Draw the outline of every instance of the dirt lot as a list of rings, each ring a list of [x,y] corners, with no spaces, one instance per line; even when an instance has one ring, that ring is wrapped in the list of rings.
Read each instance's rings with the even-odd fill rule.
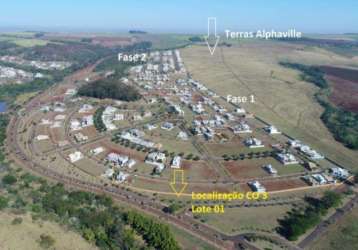
[[[184,160],[182,163],[182,169],[187,173],[186,175],[190,177],[190,180],[204,180],[202,181],[209,180],[214,180],[216,176],[216,172],[208,166],[208,164],[203,161],[188,161]]]
[[[290,189],[308,186],[303,180],[299,179],[285,179],[287,180],[283,180],[265,181],[261,181],[262,185],[265,186],[267,191],[275,191],[285,189]]]
[[[246,160],[242,161],[234,161],[222,162],[225,167],[230,173],[235,180],[238,180],[248,178],[256,178],[268,176],[270,175],[262,168],[263,163],[261,160],[261,165],[258,160]]]
[[[135,149],[127,148],[118,144],[113,144],[115,143],[110,142],[110,140],[103,140],[105,141],[101,141],[100,146],[101,146],[107,149],[108,152],[112,152],[129,156],[131,158],[143,162],[145,159],[146,155],[145,153],[136,151]]]

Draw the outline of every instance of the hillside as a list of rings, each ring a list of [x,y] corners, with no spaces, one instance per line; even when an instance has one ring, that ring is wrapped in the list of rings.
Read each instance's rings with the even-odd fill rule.
[[[32,220],[30,214],[20,215],[15,215],[10,213],[2,212],[0,214],[0,249],[15,249],[20,250],[31,249],[36,250],[45,248],[45,244],[50,244],[53,249],[57,249],[68,250],[72,249],[81,250],[94,250],[98,248],[89,243],[78,234],[73,231],[69,231],[54,222],[38,220],[36,221]],[[55,241],[51,241],[52,238]]]

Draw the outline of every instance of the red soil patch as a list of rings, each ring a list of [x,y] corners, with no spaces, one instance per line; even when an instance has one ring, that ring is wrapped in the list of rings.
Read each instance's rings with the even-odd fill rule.
[[[268,176],[267,172],[264,171],[261,167],[262,166],[258,166],[255,164],[251,164],[247,162],[242,161],[236,162],[238,161],[230,161],[226,162],[223,162],[224,167],[228,170],[233,178],[237,180],[248,178],[261,177]]]
[[[114,153],[126,155],[133,159],[140,161],[144,161],[146,156],[143,152],[139,152],[135,150],[128,148],[123,147],[119,145],[114,144],[110,142],[101,142],[100,145],[107,149],[108,152],[114,152]]]
[[[338,77],[342,79],[358,83],[358,70],[354,69],[346,68],[335,67],[329,66],[322,66],[320,67],[326,74]]]
[[[285,179],[287,180],[282,180],[264,181],[260,181],[262,185],[266,188],[267,191],[275,191],[289,189],[308,186],[307,185],[303,180],[299,179]]]
[[[333,89],[331,96],[329,98],[334,104],[346,110],[354,112],[358,112],[358,70],[351,69],[326,66],[319,67],[326,73],[326,77],[329,82],[331,82]]]
[[[215,171],[208,166],[205,162],[199,161],[187,161],[185,160],[183,161],[181,166],[183,170],[189,170],[194,169],[199,172],[198,174],[200,177],[200,179],[205,179],[209,180],[211,179],[215,179]]]
[[[332,84],[333,86],[333,91],[329,98],[329,100],[333,102],[336,105],[345,109],[346,110],[354,112],[358,112],[358,84],[357,82],[353,82],[329,75],[327,78]]]

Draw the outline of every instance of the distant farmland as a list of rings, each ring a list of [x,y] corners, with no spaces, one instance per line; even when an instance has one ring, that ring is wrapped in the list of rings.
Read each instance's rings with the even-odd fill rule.
[[[336,105],[346,110],[358,113],[358,70],[350,69],[346,68],[342,68],[327,66],[322,66],[321,69],[325,72],[327,76],[327,80],[332,83],[332,87],[333,91],[329,99]]]

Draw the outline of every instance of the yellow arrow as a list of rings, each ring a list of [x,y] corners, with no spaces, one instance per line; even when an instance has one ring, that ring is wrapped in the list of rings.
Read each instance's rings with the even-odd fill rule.
[[[170,185],[172,189],[178,197],[180,197],[187,186],[189,184],[184,181],[184,170],[174,170],[173,175],[173,179]],[[179,182],[177,182],[177,178],[179,175]]]

